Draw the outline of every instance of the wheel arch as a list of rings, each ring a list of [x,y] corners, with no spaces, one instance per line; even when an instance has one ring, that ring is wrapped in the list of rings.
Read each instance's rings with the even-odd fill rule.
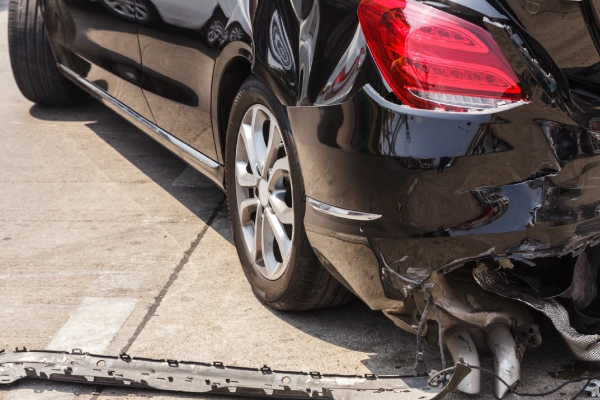
[[[220,163],[224,164],[225,141],[227,129],[227,125],[232,105],[236,95],[244,81],[252,74],[253,61],[252,50],[250,46],[243,42],[232,42],[223,48],[216,62],[213,77],[211,116],[216,150]]]

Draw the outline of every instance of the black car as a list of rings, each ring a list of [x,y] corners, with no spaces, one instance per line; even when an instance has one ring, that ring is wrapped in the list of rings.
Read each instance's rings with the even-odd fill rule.
[[[513,386],[519,379],[519,362],[525,348],[541,344],[541,336],[527,306],[547,314],[578,359],[600,362],[600,298],[598,294],[600,236],[600,0],[10,0],[9,47],[15,79],[25,98],[44,106],[70,106],[94,96],[211,179],[227,193],[230,219],[239,258],[254,292],[264,303],[281,310],[299,311],[339,305],[358,297],[373,309],[384,311],[398,326],[431,344],[446,344],[453,356],[479,365],[478,351],[492,351],[496,359],[496,374]],[[479,370],[474,370],[458,387],[467,393],[479,393]],[[509,388],[496,379],[496,395],[501,398]],[[426,372],[419,350],[417,371]]]

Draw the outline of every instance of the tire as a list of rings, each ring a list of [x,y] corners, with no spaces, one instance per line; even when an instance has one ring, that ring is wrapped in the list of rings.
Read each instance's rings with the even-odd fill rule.
[[[36,104],[50,106],[72,106],[82,103],[89,95],[67,79],[59,72],[49,41],[37,0],[10,0],[8,30],[9,53],[14,77],[18,87],[24,97]]]
[[[263,302],[278,310],[301,311],[330,307],[346,303],[355,297],[321,265],[308,240],[303,224],[305,204],[305,195],[300,168],[285,109],[264,82],[252,75],[242,85],[235,99],[231,110],[226,140],[226,187],[230,219],[236,248],[245,274],[256,296]],[[257,132],[245,135],[256,138],[255,144],[247,146],[248,141],[240,134],[243,121],[246,127],[244,132]],[[256,237],[261,238],[256,245]],[[270,147],[268,143],[277,144]]]

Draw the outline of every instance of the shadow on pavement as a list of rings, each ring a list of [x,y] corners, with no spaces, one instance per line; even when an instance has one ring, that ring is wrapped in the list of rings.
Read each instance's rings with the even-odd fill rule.
[[[416,336],[400,329],[380,311],[372,310],[358,298],[347,304],[333,308],[307,312],[295,313],[283,312],[268,308],[275,316],[302,331],[314,337],[342,348],[369,354],[361,363],[373,373],[381,375],[392,374],[411,374],[414,370],[416,350]],[[435,347],[427,347],[426,351],[427,361],[431,367],[438,367],[440,363],[439,350]],[[325,373],[337,371],[319,371]]]
[[[33,105],[30,109],[30,114],[37,119],[49,121],[76,122],[82,122],[100,138],[154,182],[167,192],[199,218],[206,223],[212,212],[223,198],[224,194],[216,185],[189,166],[183,161],[141,131],[101,104],[92,99],[80,106],[67,108],[52,108]],[[230,237],[219,232],[225,238]]]

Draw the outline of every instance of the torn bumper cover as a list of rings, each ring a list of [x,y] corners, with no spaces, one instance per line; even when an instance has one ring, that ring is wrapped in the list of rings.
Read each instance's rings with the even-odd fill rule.
[[[366,399],[377,393],[378,399],[440,399],[453,390],[472,371],[466,364],[458,363],[447,385],[432,386],[428,385],[429,376],[414,376],[338,375],[272,370],[268,367],[252,368],[226,366],[219,362],[210,363],[133,358],[123,353],[120,357],[94,355],[75,350],[71,352],[33,351],[25,350],[0,354],[0,385],[9,385],[24,379],[31,379],[159,390],[180,392],[284,398]]]

